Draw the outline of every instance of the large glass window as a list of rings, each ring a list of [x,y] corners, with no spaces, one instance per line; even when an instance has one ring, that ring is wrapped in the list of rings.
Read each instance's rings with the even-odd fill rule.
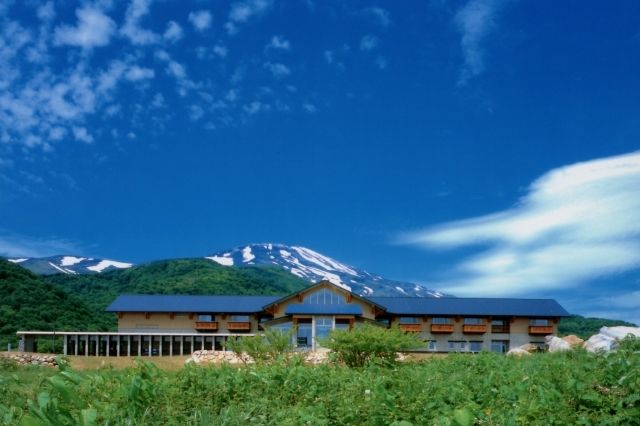
[[[418,317],[409,316],[399,317],[399,323],[402,324],[417,324],[420,322],[420,318]]]
[[[434,340],[432,340],[428,342],[428,350],[431,351],[436,351],[437,349],[437,342]]]
[[[312,346],[312,326],[311,322],[303,322],[299,321],[297,325],[296,346],[300,348],[306,348]]]
[[[249,322],[250,320],[250,319],[249,315],[231,315],[229,321],[234,322]]]
[[[549,320],[547,319],[541,319],[538,318],[534,319],[530,319],[530,325],[533,326],[549,326]]]
[[[491,350],[492,352],[505,353],[508,351],[509,343],[509,341],[501,340],[492,340],[491,343]]]
[[[333,326],[333,321],[332,317],[316,316],[315,319],[315,333],[316,341],[318,342],[322,339],[327,338]]]
[[[481,341],[470,341],[469,344],[469,350],[472,352],[478,352],[482,351],[483,346],[483,342]]]
[[[493,319],[491,322],[491,329],[492,333],[509,333],[509,321],[505,319]]]
[[[437,325],[444,324],[450,324],[452,323],[451,318],[443,317],[436,317],[432,318],[432,324],[439,324]]]
[[[330,290],[326,288],[321,288],[321,289],[305,295],[303,299],[303,304],[345,304],[346,302],[345,297]]]
[[[202,322],[214,322],[215,320],[215,316],[211,314],[198,314],[197,321]]]
[[[350,329],[351,321],[350,319],[340,318],[336,318],[335,321],[335,329],[340,330],[348,330]]]
[[[464,318],[464,324],[467,325],[480,325],[484,324],[484,319],[482,318]]]
[[[448,350],[451,351],[458,351],[456,352],[465,351],[466,349],[466,342],[464,341],[448,341]]]

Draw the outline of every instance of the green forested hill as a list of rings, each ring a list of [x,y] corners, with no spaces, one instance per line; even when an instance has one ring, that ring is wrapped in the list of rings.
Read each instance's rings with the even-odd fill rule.
[[[597,318],[584,317],[577,315],[573,315],[573,316],[561,319],[558,329],[558,333],[562,336],[574,334],[581,338],[586,339],[591,336],[598,333],[601,327],[605,326],[609,327],[614,326],[630,326],[634,327],[637,325],[625,321]]]
[[[112,327],[112,321],[99,316],[95,316],[93,310],[81,299],[70,294],[63,289],[47,283],[40,277],[13,263],[0,258],[0,344],[5,348],[6,342],[15,342],[15,331],[20,330],[71,330],[75,329],[98,330],[106,330]]]
[[[83,299],[98,316],[112,321],[112,328],[116,325],[113,314],[105,313],[104,309],[120,294],[204,294],[249,295],[255,294],[274,295],[283,295],[294,292],[308,285],[307,282],[278,267],[253,266],[243,267],[227,267],[205,259],[179,259],[154,262],[123,270],[87,275],[53,275],[42,277],[45,281]]]

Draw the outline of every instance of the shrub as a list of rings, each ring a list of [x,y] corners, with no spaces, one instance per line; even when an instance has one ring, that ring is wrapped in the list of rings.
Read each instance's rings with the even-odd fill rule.
[[[415,334],[406,333],[395,327],[388,329],[377,326],[365,324],[352,330],[333,330],[327,339],[323,340],[322,345],[334,351],[337,361],[343,362],[350,367],[361,367],[376,361],[381,361],[385,363],[394,363],[396,359],[396,353],[403,350],[415,349],[425,345]]]
[[[284,355],[292,350],[292,332],[283,332],[278,330],[268,329],[262,334],[231,339],[227,343],[229,348],[234,352],[242,359],[242,354],[245,353],[250,356],[258,363],[272,362],[283,358]]]

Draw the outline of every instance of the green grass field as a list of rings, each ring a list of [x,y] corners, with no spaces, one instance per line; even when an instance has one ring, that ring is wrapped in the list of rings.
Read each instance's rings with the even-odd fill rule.
[[[290,425],[494,425],[640,424],[640,346],[636,340],[612,355],[595,355],[580,351],[564,353],[545,353],[519,358],[483,353],[475,355],[458,354],[390,365],[374,364],[365,368],[349,368],[338,365],[309,366],[298,363],[233,367],[225,366],[179,366],[174,363],[160,364],[161,368],[144,360],[129,367],[129,358],[116,360],[119,364],[102,365],[100,358],[70,360],[74,369],[55,370],[41,367],[19,367],[4,362],[0,369],[0,424],[93,424]],[[153,362],[163,362],[167,359],[153,358]]]

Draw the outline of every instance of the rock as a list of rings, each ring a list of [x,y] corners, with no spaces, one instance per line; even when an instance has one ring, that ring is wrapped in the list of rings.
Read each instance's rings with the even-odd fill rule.
[[[571,349],[570,344],[564,340],[556,336],[546,336],[545,339],[549,352],[553,352],[566,351]]]
[[[577,347],[581,347],[583,345],[584,341],[584,340],[574,335],[570,335],[562,337],[562,341],[563,340],[569,344],[571,348]]]
[[[529,343],[525,344],[513,349],[520,349],[525,351],[529,353],[534,353],[539,351],[538,345],[537,347],[536,345]]]
[[[624,338],[629,334],[640,338],[640,327],[628,327],[624,326],[608,327],[605,326],[600,329],[599,333],[590,337],[587,341],[583,343],[583,347],[590,352],[608,352],[616,349],[618,345],[618,341]]]

